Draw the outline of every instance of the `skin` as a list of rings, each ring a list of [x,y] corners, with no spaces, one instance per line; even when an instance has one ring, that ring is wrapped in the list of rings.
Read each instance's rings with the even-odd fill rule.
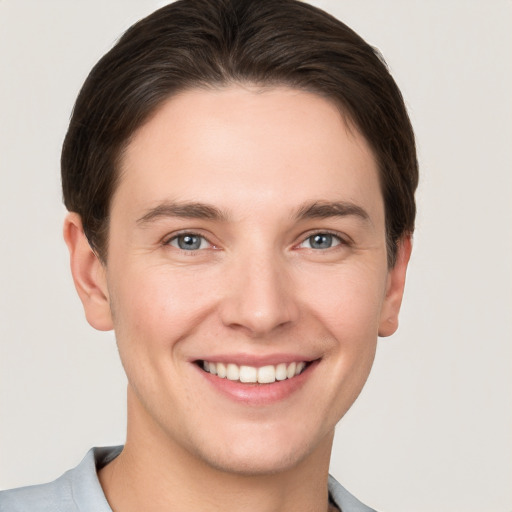
[[[120,354],[128,379],[128,432],[124,452],[98,475],[114,511],[226,510],[278,511],[326,510],[328,465],[335,425],[358,397],[371,369],[378,335],[387,336],[396,331],[411,243],[404,237],[393,269],[387,267],[384,210],[375,160],[367,142],[327,99],[287,88],[231,87],[217,90],[189,90],[169,100],[134,135],[121,161],[121,180],[112,200],[107,261],[103,265],[86,242],[78,214],[68,214],[64,228],[75,283],[90,324],[99,330],[115,329]],[[246,401],[223,395],[196,361],[244,358],[257,361],[267,357],[315,361],[300,377],[300,385],[282,397],[259,402],[250,392]],[[180,249],[183,233],[195,233],[201,245],[194,251]],[[312,237],[322,233],[333,236],[319,249]],[[207,216],[199,209],[189,203],[207,205]],[[320,215],[311,205],[325,205]]]

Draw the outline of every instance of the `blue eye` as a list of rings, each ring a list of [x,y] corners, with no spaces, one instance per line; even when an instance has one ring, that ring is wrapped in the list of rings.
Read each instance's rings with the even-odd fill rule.
[[[189,233],[185,233],[174,237],[168,242],[171,246],[187,251],[193,251],[207,248],[209,245],[208,241],[203,237],[195,234]]]
[[[316,233],[305,240],[300,246],[317,250],[328,249],[336,246],[341,244],[341,239],[335,235],[327,233]]]

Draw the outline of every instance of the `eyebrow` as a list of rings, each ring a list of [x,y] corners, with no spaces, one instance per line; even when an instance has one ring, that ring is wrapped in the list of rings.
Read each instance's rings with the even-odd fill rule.
[[[295,217],[298,220],[313,219],[323,219],[333,217],[340,217],[355,216],[367,222],[372,223],[369,214],[361,207],[353,203],[344,201],[337,201],[333,202],[327,201],[314,201],[316,202],[306,204],[300,207],[296,212]]]
[[[193,219],[204,219],[214,221],[227,221],[228,215],[218,208],[212,205],[198,202],[170,202],[166,201],[150,209],[141,217],[137,219],[137,223],[142,225],[150,223],[161,218],[175,217]],[[371,223],[370,217],[366,211],[361,207],[353,203],[344,201],[316,201],[314,202],[305,204],[299,207],[293,216],[296,221],[311,219],[323,219],[333,217],[339,217],[356,216],[363,220]]]
[[[226,221],[227,215],[215,206],[197,202],[164,202],[150,209],[141,217],[137,220],[137,224],[145,225],[160,218],[174,217],[194,219],[204,219],[216,221]]]

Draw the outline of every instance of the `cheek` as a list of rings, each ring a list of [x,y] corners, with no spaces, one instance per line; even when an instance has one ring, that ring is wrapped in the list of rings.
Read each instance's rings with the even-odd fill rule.
[[[332,278],[325,281],[325,291],[320,298],[316,295],[314,314],[319,324],[321,324],[327,337],[325,359],[326,367],[332,370],[332,381],[337,384],[332,387],[328,414],[332,414],[333,421],[338,421],[346,412],[359,395],[369,375],[374,360],[377,345],[379,321],[384,292],[384,284],[378,276],[374,275],[371,281],[361,274],[352,272],[347,276],[340,272],[336,279]]]
[[[375,265],[347,266],[322,277],[317,273],[315,284],[316,293],[312,292],[313,288],[309,287],[309,300],[310,310],[317,324],[321,326],[326,340],[325,364],[332,370],[332,381],[337,383],[331,390],[330,405],[329,409],[336,421],[342,417],[360,393],[368,377],[374,360],[377,342],[380,313],[384,297],[386,271],[380,272],[381,266]],[[318,293],[321,285],[322,292]]]
[[[166,386],[166,379],[173,378],[183,381],[182,368],[178,363],[182,359],[187,343],[182,343],[201,321],[201,312],[205,310],[205,296],[199,294],[190,279],[179,279],[179,272],[168,272],[164,269],[146,269],[123,273],[125,280],[119,274],[115,279],[116,286],[111,292],[111,302],[114,315],[114,326],[119,354],[131,387],[142,403],[148,404],[159,395],[159,390]],[[183,390],[185,398],[188,391]]]
[[[301,292],[306,301],[324,326],[328,328],[339,342],[353,343],[367,339],[369,335],[377,337],[380,314],[385,293],[386,281],[386,272],[381,269],[379,265],[348,265],[326,272],[316,272],[308,276],[304,273],[301,286]]]
[[[137,346],[140,351],[146,348],[167,350],[189,331],[197,326],[202,316],[206,314],[215,300],[214,294],[209,291],[217,287],[208,286],[207,279],[191,272],[182,272],[162,267],[153,267],[125,273],[129,278],[118,276],[116,280],[117,286],[112,290],[111,299],[116,334],[120,344],[129,344]]]

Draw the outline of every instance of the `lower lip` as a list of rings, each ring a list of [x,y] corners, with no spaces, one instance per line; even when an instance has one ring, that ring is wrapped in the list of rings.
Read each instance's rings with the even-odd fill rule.
[[[292,378],[265,384],[251,383],[242,383],[238,381],[232,381],[225,378],[220,378],[205,371],[197,366],[197,369],[208,382],[212,386],[219,392],[231,399],[249,405],[269,405],[286,399],[301,389],[304,384],[311,376],[318,363],[318,360],[309,364],[302,373]]]

